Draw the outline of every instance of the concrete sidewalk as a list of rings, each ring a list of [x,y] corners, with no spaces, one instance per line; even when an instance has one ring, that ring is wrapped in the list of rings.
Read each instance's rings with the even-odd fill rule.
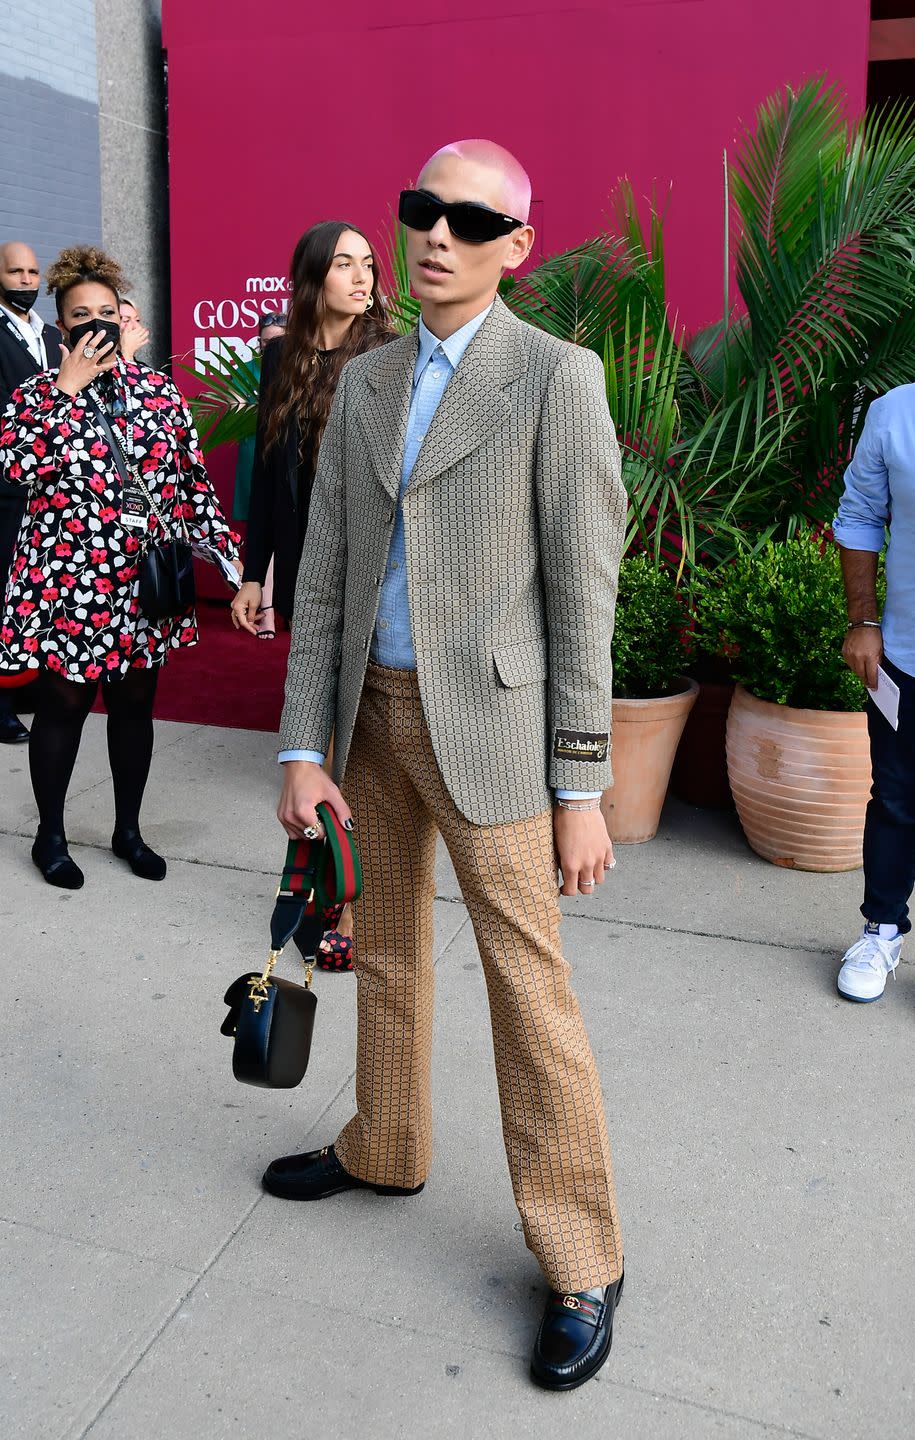
[[[565,1397],[532,1388],[526,1362],[544,1299],[538,1269],[522,1242],[502,1150],[484,987],[469,923],[444,856],[437,899],[436,1168],[422,1196],[398,1201],[348,1194],[315,1206],[288,1206],[261,1193],[258,1176],[272,1156],[328,1142],[353,1109],[354,979],[317,975],[319,1004],[311,1068],[296,1092],[255,1091],[232,1081],[229,1041],[219,1035],[226,983],[260,959],[284,841],[272,818],[277,782],[273,736],[161,723],[143,830],[171,862],[165,885],[139,882],[110,854],[111,804],[102,719],[91,716],[74,783],[67,829],[88,883],[75,895],[45,887],[27,856],[35,818],[24,749],[0,752],[0,822],[5,1162],[0,1178],[3,1326],[0,1404],[2,1440],[283,1440],[415,1437],[618,1436],[625,1440],[752,1440],[763,1435],[908,1440],[915,1430],[912,1384],[915,1278],[911,1246],[915,981],[910,955],[879,1005],[852,1007],[834,993],[837,957],[857,932],[860,877],[783,872],[753,857],[733,820],[670,804],[655,842],[618,850],[619,866],[593,900],[568,903],[565,940],[605,1086],[626,1245],[627,1283],[610,1361],[595,1381]]]

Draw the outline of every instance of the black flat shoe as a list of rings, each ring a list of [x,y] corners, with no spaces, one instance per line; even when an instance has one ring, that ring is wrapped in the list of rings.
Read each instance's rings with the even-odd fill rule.
[[[20,744],[29,741],[29,731],[20,721],[17,715],[9,712],[0,713],[0,743],[7,744]]]
[[[128,863],[134,874],[141,878],[157,881],[163,880],[167,872],[166,860],[148,847],[138,832],[115,832],[112,837],[111,847],[114,854]]]
[[[610,1353],[615,1311],[622,1293],[624,1278],[622,1273],[617,1283],[576,1293],[551,1292],[534,1347],[531,1363],[531,1378],[539,1385],[550,1390],[570,1390],[583,1384],[601,1368]]]
[[[272,1162],[263,1175],[262,1184],[267,1191],[281,1198],[304,1201],[316,1200],[352,1189],[369,1189],[382,1196],[408,1196],[417,1194],[424,1189],[423,1183],[413,1188],[374,1185],[350,1175],[340,1163],[331,1145],[317,1151],[282,1157]]]
[[[42,874],[47,883],[58,888],[76,890],[84,885],[84,874],[70,856],[65,838],[61,835],[44,837],[39,834],[34,841],[31,851],[32,860]]]

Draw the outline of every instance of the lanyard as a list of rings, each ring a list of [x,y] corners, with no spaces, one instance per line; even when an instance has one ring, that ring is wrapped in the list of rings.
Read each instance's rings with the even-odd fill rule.
[[[37,360],[35,354],[22,330],[16,323],[5,307],[0,306],[0,318],[5,324],[9,332],[34,360]],[[40,370],[48,367],[47,354],[44,338],[42,333],[35,331],[33,327],[29,326],[37,342],[39,353],[37,361]]]

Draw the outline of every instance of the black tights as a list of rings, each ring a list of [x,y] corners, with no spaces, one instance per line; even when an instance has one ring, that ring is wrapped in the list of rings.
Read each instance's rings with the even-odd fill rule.
[[[115,824],[117,831],[139,831],[139,813],[151,762],[153,747],[153,709],[158,673],[157,667],[130,670],[123,676],[86,683],[73,682],[51,672],[44,672],[29,744],[30,772],[43,835],[64,835],[64,804],[78,751],[84,723],[100,685],[107,714],[107,739],[115,802]]]

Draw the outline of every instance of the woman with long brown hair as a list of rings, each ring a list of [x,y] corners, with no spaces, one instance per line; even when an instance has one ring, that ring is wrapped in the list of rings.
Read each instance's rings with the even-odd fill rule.
[[[249,507],[243,583],[232,604],[233,624],[255,636],[269,562],[274,559],[273,607],[287,622],[291,621],[295,587],[319,445],[342,368],[348,360],[390,339],[381,297],[376,291],[375,257],[371,245],[357,229],[342,221],[323,221],[306,230],[297,244],[290,264],[293,292],[285,336],[268,345],[263,352],[256,444]]]
[[[285,336],[270,343],[263,352],[257,432],[251,487],[243,582],[231,606],[233,625],[254,635],[273,628],[269,611],[262,611],[263,589],[272,557],[274,566],[273,607],[288,623],[292,617],[295,589],[319,447],[341,371],[348,360],[391,339],[382,299],[376,288],[376,264],[372,247],[360,231],[344,221],[324,221],[307,230],[296,245],[291,264],[293,292]],[[348,912],[324,938],[317,962],[326,968],[351,969],[351,917]]]

